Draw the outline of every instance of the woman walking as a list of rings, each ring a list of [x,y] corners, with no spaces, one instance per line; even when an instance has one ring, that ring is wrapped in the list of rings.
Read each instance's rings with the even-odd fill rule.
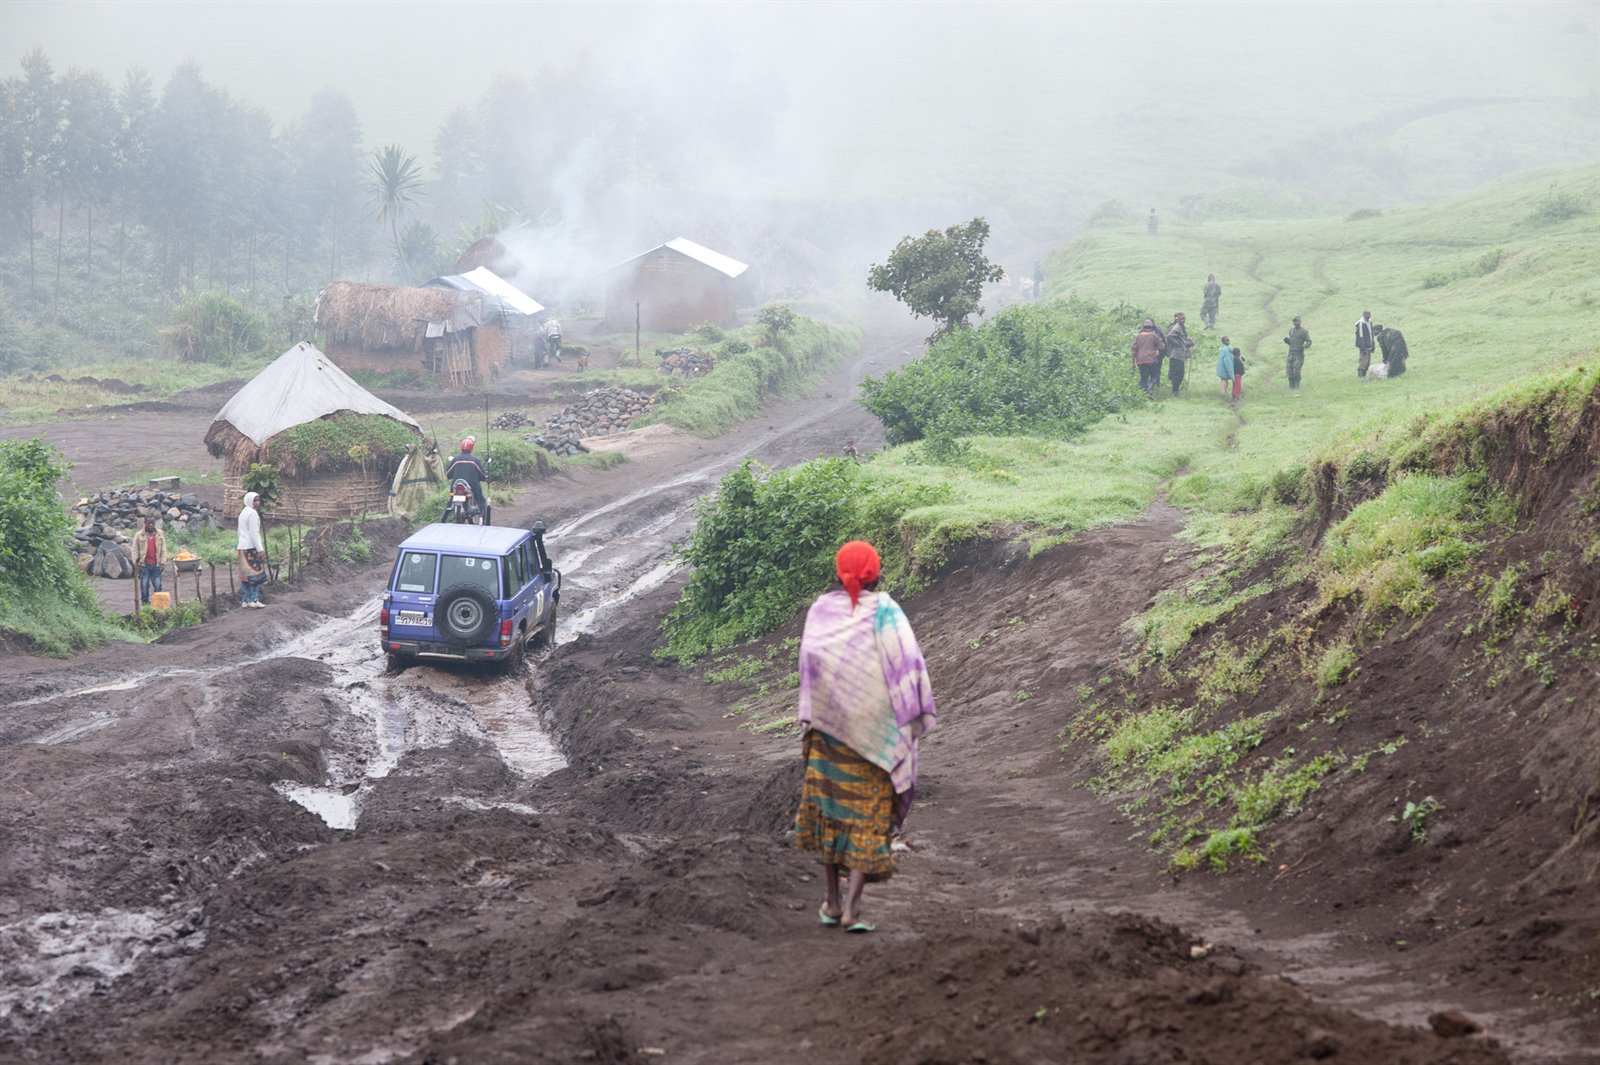
[[[806,769],[795,827],[798,848],[818,852],[824,867],[825,899],[817,914],[821,924],[859,934],[876,929],[862,918],[862,895],[865,882],[886,880],[896,871],[889,840],[911,809],[917,773],[918,739],[934,727],[936,710],[925,662],[904,612],[888,594],[876,591],[881,566],[876,550],[865,541],[851,541],[838,550],[835,567],[841,587],[823,594],[809,609],[800,649],[799,721]],[[847,889],[841,894],[840,875],[848,875]]]

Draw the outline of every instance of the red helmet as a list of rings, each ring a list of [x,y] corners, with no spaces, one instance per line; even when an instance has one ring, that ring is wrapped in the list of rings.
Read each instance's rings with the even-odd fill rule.
[[[475,445],[475,438],[471,436],[467,436],[461,442],[461,451],[465,453],[471,453]]]

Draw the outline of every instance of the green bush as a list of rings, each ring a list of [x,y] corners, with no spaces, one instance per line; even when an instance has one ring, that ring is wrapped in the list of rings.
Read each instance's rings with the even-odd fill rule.
[[[651,419],[703,436],[717,436],[741,420],[755,416],[767,400],[797,393],[860,344],[858,330],[840,329],[796,316],[793,330],[783,336],[782,350],[771,346],[750,347],[746,340],[731,336],[718,344],[718,359],[711,372],[697,379],[676,379],[657,393],[658,405]],[[765,329],[752,325],[744,330],[751,339],[764,340]]]
[[[513,433],[507,432],[490,432],[485,438],[480,450],[481,457],[492,461],[488,470],[492,480],[506,482],[530,479],[539,473],[539,455],[543,449]]]
[[[361,523],[357,521],[349,524],[345,536],[334,543],[333,556],[338,561],[348,563],[363,563],[371,560],[371,543],[365,536]]]
[[[1065,436],[1083,430],[1111,412],[1146,402],[1128,363],[1129,322],[1141,316],[1126,305],[1104,310],[1090,302],[1071,300],[1049,304],[1014,307],[1002,312],[979,328],[939,337],[924,356],[897,372],[862,382],[863,405],[883,422],[890,444],[973,435]]]
[[[21,637],[46,654],[64,655],[115,635],[114,627],[107,623],[98,601],[77,570],[67,544],[71,523],[57,493],[57,483],[70,468],[44,440],[35,439],[0,441],[0,635]]]
[[[940,500],[948,491],[942,488],[918,488],[872,477],[868,469],[849,459],[821,459],[775,473],[750,460],[724,477],[716,495],[698,505],[696,530],[678,553],[694,567],[691,579],[664,625],[668,635],[667,654],[686,661],[765,633],[789,620],[800,607],[827,588],[833,577],[833,559],[841,543],[855,538],[869,539],[881,551],[886,581],[905,574],[909,566],[896,531],[901,515],[913,507]]]
[[[1424,289],[1431,289],[1443,287],[1449,284],[1452,279],[1449,274],[1441,272],[1433,272],[1424,276],[1421,284]]]
[[[148,639],[154,639],[175,628],[197,627],[203,624],[205,611],[203,603],[190,601],[167,610],[157,610],[146,606],[136,614],[127,617],[122,621],[133,633]]]
[[[33,439],[0,441],[0,587],[29,592],[49,592],[67,595],[86,594],[66,542],[72,525],[57,493],[56,483],[71,469],[59,453],[41,438]]]
[[[264,344],[266,337],[266,322],[261,316],[223,293],[209,292],[188,301],[174,310],[170,323],[160,334],[168,355],[187,361],[216,362],[230,361],[241,355],[257,352]]]
[[[1553,224],[1569,220],[1587,213],[1588,204],[1579,197],[1552,189],[1527,218],[1528,223],[1539,225]]]
[[[1309,496],[1307,481],[1308,470],[1304,464],[1296,464],[1273,472],[1271,480],[1271,493],[1278,502],[1288,505],[1303,503]]]

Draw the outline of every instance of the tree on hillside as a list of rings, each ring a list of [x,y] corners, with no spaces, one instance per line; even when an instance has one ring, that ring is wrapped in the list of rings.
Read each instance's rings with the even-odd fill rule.
[[[29,253],[29,309],[36,309],[38,303],[36,249],[37,227],[35,217],[36,206],[49,193],[58,177],[58,143],[61,122],[62,98],[51,64],[42,50],[35,48],[22,59],[23,77],[15,83],[9,103],[14,107],[21,151],[19,171],[21,190],[25,198]]]
[[[963,328],[972,314],[982,315],[980,304],[983,284],[1001,281],[1004,271],[986,258],[982,251],[990,230],[985,218],[978,217],[963,225],[952,226],[944,231],[930,230],[920,238],[906,237],[896,246],[885,265],[873,264],[868,273],[868,284],[872,289],[889,293],[908,306],[915,317],[931,317],[941,324],[932,336],[936,337]]]
[[[374,153],[367,166],[366,181],[370,205],[377,207],[377,219],[390,225],[395,256],[397,261],[401,258],[401,242],[398,225],[400,219],[422,194],[424,185],[421,168],[414,156],[408,155],[399,145],[391,144]]]

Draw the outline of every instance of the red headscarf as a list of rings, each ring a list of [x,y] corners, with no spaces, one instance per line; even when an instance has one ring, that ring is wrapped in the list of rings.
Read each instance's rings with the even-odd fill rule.
[[[881,565],[878,553],[870,543],[858,540],[843,544],[836,557],[836,571],[843,586],[850,595],[853,607],[858,604],[860,591],[864,585],[877,579],[880,575]]]

